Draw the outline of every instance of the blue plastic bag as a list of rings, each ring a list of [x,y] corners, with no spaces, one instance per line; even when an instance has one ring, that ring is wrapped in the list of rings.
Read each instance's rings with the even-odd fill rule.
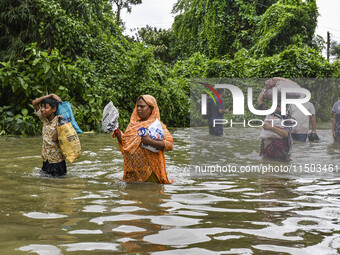
[[[83,132],[79,127],[75,120],[72,110],[70,102],[66,102],[62,101],[64,102],[59,103],[57,113],[56,111],[56,115],[62,115],[67,122],[71,122],[72,125],[76,132],[77,133],[83,133]]]

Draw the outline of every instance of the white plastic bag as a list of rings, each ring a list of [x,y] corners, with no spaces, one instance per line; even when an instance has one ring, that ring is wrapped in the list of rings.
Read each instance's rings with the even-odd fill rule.
[[[142,128],[138,130],[140,136],[144,136],[148,133],[152,139],[160,141],[164,140],[164,132],[161,123],[157,118],[148,128]],[[161,151],[149,145],[142,144],[143,147],[155,153]]]
[[[102,123],[102,127],[103,131],[108,133],[113,132],[118,128],[118,121],[119,113],[118,111],[113,104],[111,100],[105,107],[103,111]]]

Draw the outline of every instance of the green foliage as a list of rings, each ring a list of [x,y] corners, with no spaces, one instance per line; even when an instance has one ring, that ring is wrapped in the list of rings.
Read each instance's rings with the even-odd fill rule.
[[[137,36],[137,41],[145,43],[148,47],[153,47],[153,49],[155,57],[163,61],[163,62],[172,63],[176,58],[176,56],[172,54],[171,49],[173,49],[173,45],[174,37],[173,31],[170,29],[157,29],[156,27],[152,27],[147,25],[147,26],[142,28],[138,30],[136,38]]]
[[[4,0],[0,2],[0,52],[1,60],[7,59],[11,59],[15,58],[22,53],[25,48],[25,44],[33,42],[37,40],[39,36],[36,12],[36,8],[32,1]]]
[[[331,45],[330,49],[331,48],[330,53],[332,56],[336,56],[334,57],[338,60],[340,60],[340,43],[336,41],[331,41]]]
[[[131,13],[132,7],[132,5],[137,5],[142,3],[142,0],[110,0],[111,4],[114,4],[116,8],[116,24],[119,25],[120,25],[121,22],[120,18],[121,10],[126,8],[127,12]]]
[[[195,53],[192,57],[186,60],[181,60],[176,63],[173,68],[173,75],[176,77],[193,78],[197,78],[201,77],[204,72],[206,63],[208,59],[205,55],[199,53]],[[204,74],[203,77],[205,77]]]
[[[296,82],[311,92],[311,102],[315,105],[316,115],[317,120],[326,121],[330,121],[332,117],[331,114],[331,110],[334,103],[338,100],[339,86],[339,79],[327,78],[322,78],[318,79],[297,79]],[[339,69],[337,69],[339,74]]]
[[[1,122],[0,125],[1,129],[0,130],[0,136],[9,133],[19,134],[23,135],[30,134],[35,134],[37,129],[39,126],[31,115],[28,115],[28,110],[25,108],[21,110],[21,112],[15,115],[14,114],[11,110],[11,106],[2,106],[0,109]]]
[[[136,44],[136,47],[125,53],[125,57],[118,62],[110,65],[101,61],[94,61],[79,58],[75,63],[67,58],[60,56],[58,50],[52,50],[49,55],[46,51],[37,50],[36,45],[27,45],[26,58],[13,62],[2,62],[0,70],[1,92],[1,104],[6,106],[1,113],[2,125],[7,134],[35,134],[40,132],[39,125],[35,124],[37,119],[32,118],[33,112],[31,101],[36,98],[53,92],[58,95],[65,101],[71,101],[79,126],[86,131],[93,130],[100,131],[102,111],[104,107],[109,101],[113,101],[120,112],[120,124],[122,128],[126,127],[138,96],[144,94],[151,94],[157,99],[162,116],[162,120],[169,126],[188,126],[188,97],[182,87],[176,85],[176,79],[168,79],[167,67],[153,58],[152,50],[146,51],[143,46]],[[28,122],[27,127],[14,125],[20,116],[7,116],[8,112],[12,114],[20,113],[24,107],[28,109],[30,118],[24,119],[24,124]]]
[[[81,72],[75,66],[71,64],[70,60],[60,56],[58,50],[54,50],[49,54],[45,51],[40,51],[36,48],[36,44],[31,44],[26,47],[26,58],[15,61],[0,62],[0,82],[1,86],[0,101],[3,109],[1,113],[3,128],[7,133],[32,134],[36,134],[38,125],[35,124],[36,120],[32,117],[33,109],[31,102],[34,98],[40,97],[42,95],[53,91],[58,94],[63,98],[68,99],[69,93],[75,85],[82,83]]]
[[[85,131],[93,130],[100,131],[103,107],[111,100],[120,111],[120,127],[124,129],[128,123],[137,98],[142,94],[153,94],[158,101],[162,116],[162,120],[169,126],[188,126],[188,97],[183,88],[176,84],[176,79],[171,78],[168,67],[154,57],[153,49],[146,49],[141,43],[130,43],[123,37],[113,21],[114,16],[111,12],[108,1],[96,1],[89,5],[83,6],[87,1],[78,0],[73,2],[49,0],[26,0],[22,4],[30,3],[30,12],[36,13],[37,26],[28,29],[37,29],[39,36],[29,44],[29,40],[23,41],[24,48],[11,51],[11,47],[7,48],[3,46],[7,41],[3,37],[0,39],[2,47],[0,50],[7,53],[13,57],[5,57],[5,54],[0,56],[0,76],[1,134],[35,134],[41,132],[41,123],[34,117],[31,101],[38,97],[51,93],[57,94],[65,101],[71,101],[78,125]],[[10,27],[10,34],[21,31],[19,27]],[[26,17],[21,17],[22,24],[27,21]],[[2,9],[0,15],[6,11]]]
[[[270,57],[266,57],[258,59],[252,58],[250,53],[244,49],[238,52],[233,60],[210,59],[203,54],[197,53],[187,60],[178,61],[173,68],[174,75],[189,78],[216,78],[220,77],[243,78],[255,78],[278,77],[313,78],[338,77],[340,69],[337,63],[330,63],[321,56],[318,51],[306,46],[302,48],[295,46],[290,46],[280,53]]]
[[[122,31],[116,24],[117,15],[112,12],[113,0],[2,0],[0,5],[0,134],[36,134],[41,132],[41,124],[35,116],[31,101],[38,97],[51,93],[57,94],[65,101],[71,101],[78,125],[85,131],[94,130],[100,132],[102,112],[105,105],[111,100],[120,111],[119,125],[123,130],[127,125],[139,95],[152,94],[157,100],[163,122],[169,126],[184,127],[189,125],[190,107],[190,78],[243,78],[294,77],[301,78],[340,77],[340,61],[330,63],[321,56],[323,41],[313,37],[317,14],[315,0],[268,0],[232,1],[178,0],[173,10],[177,15],[172,29],[165,30],[148,27],[141,29],[138,34],[138,41],[130,41],[122,35]],[[321,109],[317,114],[327,116],[326,110],[332,102],[325,93],[334,89],[311,83],[304,85],[312,91],[313,98]],[[134,4],[139,4],[141,0],[116,2],[129,9]],[[255,91],[259,90],[261,86],[253,84]],[[226,106],[231,104],[230,99],[226,99]],[[246,87],[240,84],[241,88],[245,91]]]
[[[308,46],[321,52],[323,40],[322,42],[319,37],[314,37],[314,33],[317,23],[317,18],[318,14],[315,0],[304,1],[300,0],[243,1],[234,0],[230,1],[214,0],[215,1],[195,0],[178,0],[174,7],[173,12],[178,14],[173,24],[174,38],[170,44],[173,48],[169,50],[184,58],[190,57],[193,53],[198,52],[202,53],[210,58],[218,58],[224,56],[230,59],[234,59],[237,52],[243,49],[248,50],[250,55],[256,58],[272,56],[281,52],[290,46],[294,45],[300,47]]]
[[[173,25],[175,37],[174,47],[177,54],[184,58],[188,57],[195,52],[200,52],[211,58],[227,55],[232,58],[236,52],[243,48],[249,48],[253,45],[256,26],[261,19],[265,6],[269,6],[277,1],[270,0],[256,1],[243,1],[233,0],[229,1],[219,0],[210,1],[202,0],[180,0],[174,5],[173,13],[179,13],[175,18]]]
[[[197,53],[187,60],[179,61],[174,65],[173,72],[174,76],[181,76],[188,82],[193,78],[200,78],[199,80],[206,78],[215,78],[216,83],[223,83],[225,77],[230,77],[226,83],[233,81],[231,78],[265,78],[274,77],[297,78],[316,78],[339,77],[340,73],[340,62],[330,63],[321,56],[318,51],[308,47],[300,48],[295,46],[291,46],[282,52],[273,56],[257,59],[252,58],[246,50],[242,50],[238,52],[233,60],[227,60],[211,59],[199,53]],[[321,79],[304,81],[300,79],[298,83],[312,92],[312,100],[317,110],[317,119],[327,121],[330,117],[330,110],[338,92],[338,84]],[[249,80],[243,84],[240,79],[236,79],[237,86],[246,94],[249,85]],[[192,119],[191,122],[200,125],[204,124],[203,118],[199,118],[199,114],[191,114]],[[264,83],[258,83],[254,82],[253,86],[255,95],[263,88]],[[225,103],[228,108],[232,105],[231,95],[226,94]],[[255,118],[247,111],[246,115],[241,117],[251,118]],[[195,95],[196,91],[190,91]],[[195,112],[195,108],[190,111]],[[235,115],[234,119],[238,120]],[[197,100],[200,98],[193,98]]]
[[[281,52],[290,45],[301,46],[310,45],[313,39],[314,33],[317,23],[317,18],[318,14],[317,10],[316,1],[314,0],[304,2],[301,0],[280,0],[268,8],[257,25],[256,36],[255,43],[251,50],[256,57],[272,56]]]
[[[114,16],[108,1],[102,0],[94,1],[74,0],[70,1],[62,0],[28,0],[16,1],[5,0],[0,2],[1,11],[0,14],[0,52],[3,60],[18,59],[25,49],[26,45],[36,41],[38,46],[49,51],[56,48],[63,54],[70,57],[87,54],[89,50],[95,47],[98,42],[107,41],[112,35],[116,36],[120,35],[119,30],[113,20]]]

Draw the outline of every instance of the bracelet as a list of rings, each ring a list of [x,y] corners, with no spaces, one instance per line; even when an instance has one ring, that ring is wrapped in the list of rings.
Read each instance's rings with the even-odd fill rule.
[[[118,128],[117,128],[112,135],[112,138],[116,138],[118,132]]]

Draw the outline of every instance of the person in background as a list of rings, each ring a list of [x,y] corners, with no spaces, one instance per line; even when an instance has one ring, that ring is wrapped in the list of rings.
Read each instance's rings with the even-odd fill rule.
[[[307,138],[308,137],[310,141],[319,140],[319,137],[317,136],[316,125],[315,110],[314,105],[310,102],[305,102],[307,103],[303,103],[303,106],[312,114],[310,115],[306,115],[295,105],[294,104],[290,106],[289,110],[291,117],[295,119],[297,121],[297,125],[296,126],[292,128],[292,139],[298,141],[305,142]],[[310,133],[308,136],[309,129],[309,123],[311,123],[312,127],[311,135]]]
[[[290,150],[292,145],[291,128],[294,122],[289,121],[290,116],[284,115],[281,114],[281,106],[279,101],[275,111],[270,115],[281,120],[285,120],[285,127],[279,128],[281,127],[274,126],[270,123],[264,123],[263,128],[270,131],[274,132],[280,136],[280,138],[267,138],[261,139],[260,155],[264,158],[282,161],[287,161],[291,160],[290,157]],[[263,89],[260,94],[258,98],[258,110],[266,110],[268,109],[264,102],[264,94],[265,90]]]
[[[60,146],[58,142],[58,135],[57,131],[58,123],[58,117],[54,114],[57,110],[58,106],[58,102],[62,101],[60,97],[54,94],[49,95],[45,96],[35,99],[32,103],[35,110],[35,113],[43,123],[43,129],[42,134],[43,140],[42,151],[41,155],[43,160],[42,172],[57,177],[65,175],[67,171],[66,166],[65,158],[62,153]]]
[[[160,122],[160,115],[156,99],[150,95],[144,95],[138,97],[135,109],[134,109],[128,126],[124,134],[118,127],[113,136],[117,137],[119,146],[124,159],[124,163],[123,167],[124,173],[123,179],[126,181],[151,182],[166,184],[172,183],[168,179],[166,169],[166,165],[164,151],[171,151],[173,148],[173,139],[170,133],[164,124],[161,122],[162,127],[164,134],[164,140],[154,140],[147,134],[146,136],[140,137],[137,132],[141,127],[148,128],[157,118]],[[142,144],[149,145],[159,150],[159,152],[153,152],[143,147]]]
[[[211,108],[210,109],[211,114],[209,120],[209,134],[211,135],[218,136],[222,136],[223,134],[223,125],[221,124],[215,124],[215,127],[214,124],[214,120],[217,119],[222,119],[224,118],[224,114],[228,113],[230,111],[228,109],[224,109],[224,103],[222,99],[222,106],[217,96],[214,96],[214,97],[216,104],[212,101],[207,106]],[[225,94],[225,90],[221,88],[219,88],[215,90],[219,95],[221,99],[223,98]]]
[[[333,118],[332,127],[332,133],[334,141],[339,142],[340,142],[340,100],[336,101],[338,102],[335,102],[332,108],[332,114]],[[338,95],[340,99],[340,91]]]

